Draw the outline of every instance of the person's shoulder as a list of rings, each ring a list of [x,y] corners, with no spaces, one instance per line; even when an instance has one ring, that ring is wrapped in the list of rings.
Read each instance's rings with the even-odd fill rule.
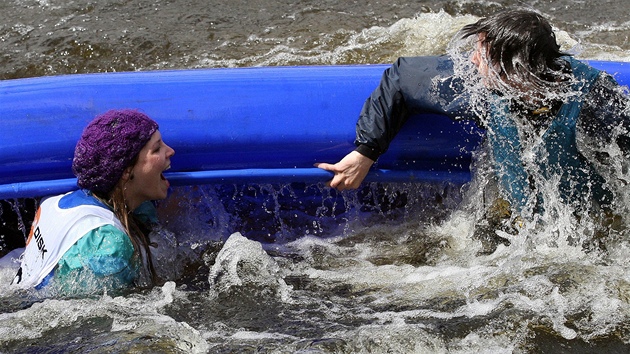
[[[126,234],[112,225],[103,225],[91,230],[84,235],[69,249],[63,255],[59,263],[64,265],[69,269],[75,269],[82,268],[86,260],[105,256],[108,257],[117,257],[125,259],[129,259],[133,254],[133,245]]]
[[[398,58],[388,73],[389,77],[394,77],[400,80],[402,86],[414,87],[420,85],[424,87],[427,81],[437,77],[444,78],[453,76],[453,61],[448,55],[441,55],[439,56],[422,56],[402,57]]]
[[[115,226],[107,223],[106,225],[100,226],[92,230],[82,237],[82,239],[76,244],[80,244],[80,247],[87,251],[92,250],[94,254],[109,255],[119,255],[125,258],[129,257],[133,252],[133,245],[128,235],[124,232]]]
[[[79,206],[85,205],[89,205],[101,207],[106,209],[110,208],[88,191],[83,189],[81,189],[66,194],[61,197],[58,204],[61,209],[67,209]]]
[[[450,56],[446,55],[435,55],[433,56],[408,56],[400,57],[395,61],[395,65],[401,66],[405,65],[406,66],[422,67],[433,68],[453,68],[453,62]]]

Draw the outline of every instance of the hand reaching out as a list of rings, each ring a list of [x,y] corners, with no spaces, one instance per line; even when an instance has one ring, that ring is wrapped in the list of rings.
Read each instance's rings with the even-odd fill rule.
[[[356,151],[352,151],[336,164],[320,163],[315,164],[316,167],[329,171],[334,172],[334,176],[332,180],[327,183],[327,185],[340,191],[359,188],[359,186],[366,176],[374,161]]]

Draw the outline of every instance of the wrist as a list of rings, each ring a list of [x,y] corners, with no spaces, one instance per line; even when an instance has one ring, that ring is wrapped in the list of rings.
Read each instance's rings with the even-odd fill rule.
[[[368,158],[374,162],[377,160],[380,155],[380,153],[378,149],[367,146],[368,145],[361,144],[353,151],[355,151],[364,156]]]

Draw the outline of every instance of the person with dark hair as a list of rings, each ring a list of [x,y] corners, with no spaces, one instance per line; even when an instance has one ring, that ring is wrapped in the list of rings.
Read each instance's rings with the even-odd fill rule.
[[[131,286],[137,281],[144,267],[150,275],[151,281],[155,281],[155,273],[152,266],[147,227],[151,221],[155,221],[153,205],[146,202],[166,198],[169,185],[162,172],[170,168],[170,160],[175,151],[163,142],[156,122],[138,110],[109,110],[98,116],[88,124],[76,146],[72,166],[79,190],[44,200],[38,208],[21,262],[21,266],[12,284],[24,288],[46,289],[63,294],[76,294],[91,293],[105,289],[119,289]]]
[[[519,216],[530,217],[545,211],[544,197],[554,188],[562,202],[571,204],[578,212],[610,207],[614,197],[614,188],[602,174],[615,162],[627,163],[630,152],[630,128],[629,107],[626,93],[611,76],[584,63],[561,51],[550,23],[536,12],[521,9],[504,11],[463,27],[452,41],[449,55],[436,57],[400,57],[384,74],[379,85],[364,104],[356,128],[356,148],[336,164],[320,163],[315,165],[335,173],[328,185],[339,190],[358,188],[373,164],[387,148],[409,117],[418,113],[435,113],[449,116],[454,119],[472,119],[485,129],[484,146],[489,152],[500,195]]]
[[[479,69],[482,76],[486,77],[499,76],[501,80],[493,82],[503,88],[519,88],[521,92],[530,94],[538,90],[536,96],[543,97],[548,89],[556,87],[569,79],[570,72],[567,67],[568,63],[562,58],[569,55],[561,52],[551,25],[539,14],[527,11],[507,11],[494,16],[482,19],[475,23],[467,25],[458,34],[463,39],[474,37],[477,45],[471,60]],[[493,65],[488,67],[488,62]]]

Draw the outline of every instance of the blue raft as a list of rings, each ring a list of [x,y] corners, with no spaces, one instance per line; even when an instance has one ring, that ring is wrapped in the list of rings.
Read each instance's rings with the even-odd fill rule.
[[[378,84],[386,65],[354,65],[348,66],[269,67],[261,68],[207,69],[70,75],[0,81],[0,199],[46,196],[76,189],[76,181],[70,169],[75,145],[85,125],[96,115],[112,108],[138,108],[156,120],[166,142],[176,150],[171,169],[166,175],[173,185],[240,183],[260,183],[323,182],[331,178],[331,173],[312,167],[315,162],[336,162],[353,148],[355,123],[364,101]],[[453,121],[447,117],[431,114],[413,116],[368,177],[367,181],[400,182],[450,181],[465,182],[470,178],[470,154],[478,144],[482,135],[471,123]],[[630,64],[598,61],[590,64],[613,74],[622,85],[630,81]]]

